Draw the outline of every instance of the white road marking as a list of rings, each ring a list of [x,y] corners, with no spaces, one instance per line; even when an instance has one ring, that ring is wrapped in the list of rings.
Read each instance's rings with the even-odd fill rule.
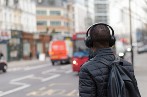
[[[8,71],[11,71],[9,72],[14,71],[22,70],[22,68],[18,67],[17,68],[13,68],[9,69],[8,67]]]
[[[67,70],[69,71],[65,70],[60,70],[53,68],[55,69],[46,70],[48,71],[44,71],[40,74],[46,74],[48,73],[53,74],[51,73],[55,74],[52,72],[59,73],[71,73],[73,71],[69,70],[71,71]]]
[[[10,84],[17,85],[22,85],[20,87],[12,89],[13,90],[9,90],[0,94],[0,97],[13,93],[21,90],[31,86],[31,85],[23,83],[17,82],[18,81],[26,79],[32,77],[34,75],[29,75],[27,76],[26,76],[14,79],[10,81]]]
[[[19,81],[25,79],[30,78],[34,76],[33,74],[30,75],[18,78],[11,80],[11,82],[14,82]]]
[[[62,68],[60,69],[67,69],[71,67],[71,65],[69,64],[65,66],[60,67]],[[70,66],[69,67],[69,65],[70,65]]]
[[[9,73],[10,72],[14,71],[25,70],[25,71],[30,70],[37,69],[45,67],[48,67],[48,65],[44,64],[42,65],[34,66],[30,66],[20,67],[12,68],[8,68]]]
[[[72,91],[65,95],[68,96],[77,96],[77,90],[74,90]]]
[[[47,78],[42,79],[42,82],[49,81],[50,80],[58,77],[62,75],[59,74],[56,74]]]
[[[41,65],[37,66],[33,66],[28,68],[24,68],[25,71],[29,70],[40,69],[38,68],[48,67],[48,65]]]
[[[42,72],[41,74],[45,74],[56,71],[55,67],[54,69],[47,70]]]
[[[69,70],[64,73],[68,74],[72,72],[72,71],[73,70]]]

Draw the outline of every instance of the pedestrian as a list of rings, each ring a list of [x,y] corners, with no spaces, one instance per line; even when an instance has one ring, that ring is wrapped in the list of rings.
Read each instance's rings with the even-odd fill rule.
[[[4,56],[2,52],[0,52],[0,59]]]
[[[92,25],[87,31],[86,36],[85,43],[88,48],[90,48],[90,49],[92,53],[90,56],[90,58],[87,62],[82,65],[79,74],[79,96],[82,97],[110,97],[112,96],[108,96],[108,82],[110,71],[109,67],[108,69],[109,64],[107,64],[107,65],[100,61],[98,60],[105,60],[110,63],[114,61],[116,56],[111,48],[115,43],[115,40],[114,31],[111,26],[110,26],[106,24],[100,23],[98,24]],[[132,64],[122,59],[123,66],[122,67],[126,68],[133,78],[134,78],[136,86],[137,86],[137,82],[134,75],[134,72]],[[118,96],[121,97],[126,97],[124,96]],[[139,97],[137,96],[131,96],[134,97]]]

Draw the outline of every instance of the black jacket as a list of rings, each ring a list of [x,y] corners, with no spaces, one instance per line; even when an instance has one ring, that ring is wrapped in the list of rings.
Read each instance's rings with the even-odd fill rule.
[[[108,81],[109,71],[108,67],[104,64],[99,62],[98,59],[99,61],[102,57],[103,58],[111,62],[114,61],[115,57],[111,49],[109,48],[104,48],[106,49],[101,49],[97,50],[97,51],[94,56],[95,56],[95,57],[91,59],[82,66],[79,74],[79,96],[82,97],[107,97],[107,85]],[[123,62],[123,67],[127,69],[132,75],[133,76],[134,76],[134,72],[132,64],[129,63],[124,60],[122,60]],[[136,82],[135,76],[134,79]]]

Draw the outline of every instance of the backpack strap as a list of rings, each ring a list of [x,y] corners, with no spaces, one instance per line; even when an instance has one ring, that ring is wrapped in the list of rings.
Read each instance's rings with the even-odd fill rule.
[[[104,64],[105,65],[110,68],[111,66],[111,64],[119,62],[121,62],[121,58],[119,56],[115,55],[115,60],[110,62],[104,58],[99,58],[101,59],[97,61],[100,62]]]

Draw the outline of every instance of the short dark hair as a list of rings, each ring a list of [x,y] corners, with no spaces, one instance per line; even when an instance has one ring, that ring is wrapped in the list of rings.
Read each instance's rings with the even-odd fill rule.
[[[105,46],[103,47],[108,46],[109,46],[109,42],[111,37],[109,28],[105,25],[96,25],[90,29],[90,35],[93,41],[93,45],[94,47]]]

